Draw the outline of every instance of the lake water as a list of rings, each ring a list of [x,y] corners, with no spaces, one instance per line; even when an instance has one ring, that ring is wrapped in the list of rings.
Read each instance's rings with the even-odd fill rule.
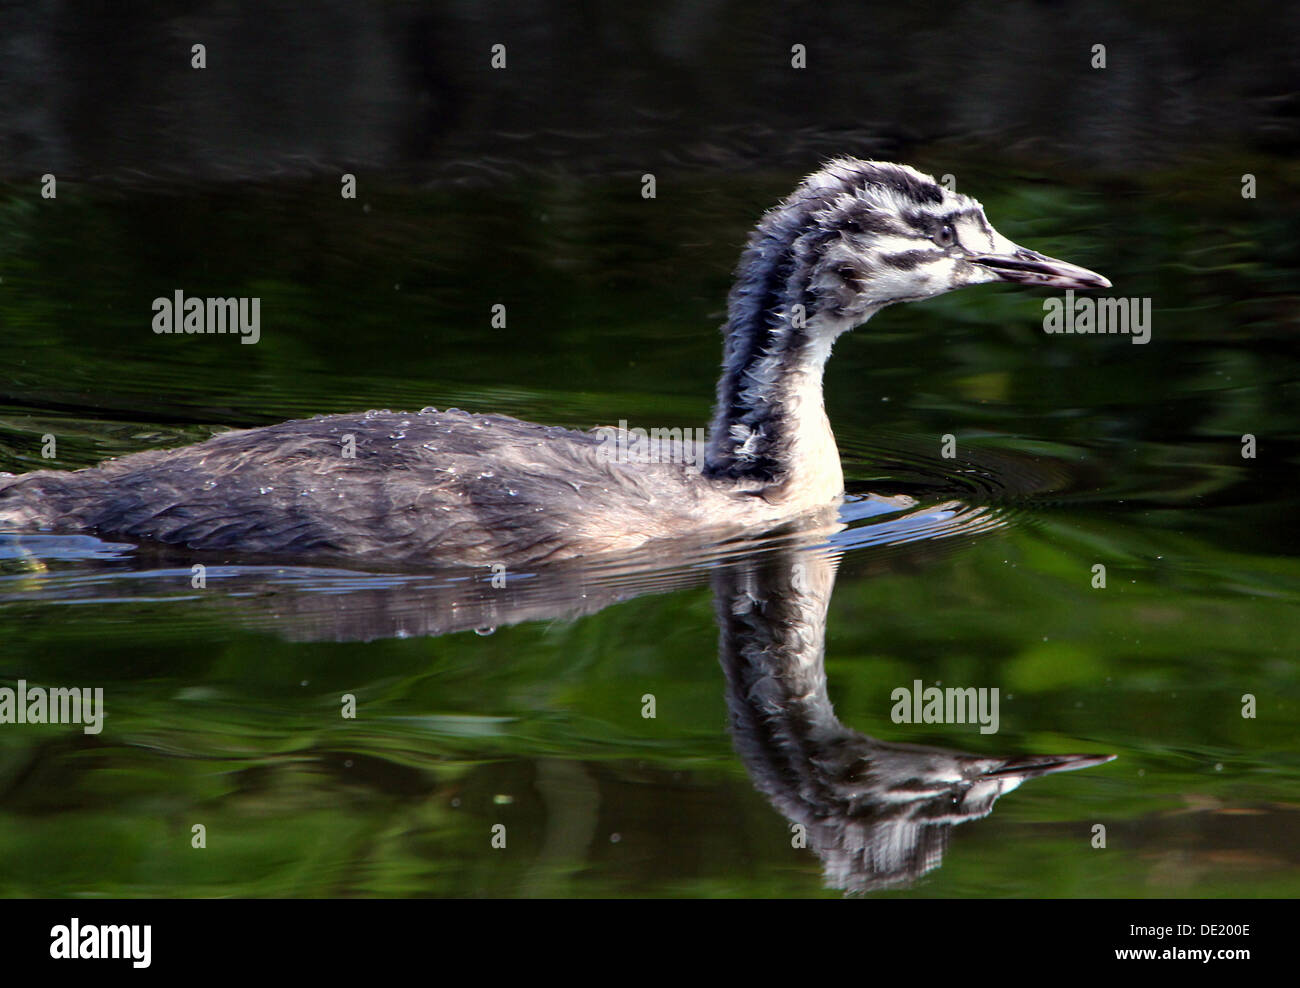
[[[1294,204],[1261,208],[1237,195],[1231,165],[1103,181],[973,158],[959,174],[1013,240],[1107,274],[1115,296],[1151,299],[1152,340],[1043,333],[1044,292],[992,285],[886,311],[837,345],[825,387],[850,493],[838,528],[711,550],[689,558],[606,561],[489,584],[489,574],[438,570],[375,573],[208,558],[205,588],[194,588],[189,562],[84,537],[0,536],[0,685],[102,687],[106,714],[100,733],[53,725],[0,725],[0,895],[13,896],[839,896],[847,887],[887,896],[1293,896],[1300,892],[1300,699],[1298,594],[1295,288],[1300,256]],[[61,187],[56,208],[15,183],[0,190],[0,471],[80,467],[113,456],[315,413],[456,406],[567,426],[694,427],[706,423],[721,347],[717,329],[737,252],[756,217],[794,185],[798,170],[687,172],[646,202],[635,176],[509,178],[426,185],[364,181],[354,202],[324,179]],[[1117,755],[1112,762],[1026,782],[980,820],[899,823],[884,810],[840,800],[816,751],[799,756],[745,727],[757,654],[779,663],[766,682],[815,673],[823,646],[826,697],[849,744],[906,743],[993,757],[1080,752]],[[261,297],[262,340],[151,334],[151,300],[174,293]],[[896,723],[891,693],[922,684],[999,689],[998,732],[970,724]],[[799,691],[769,701],[799,725]],[[506,305],[507,327],[491,326],[494,304]],[[43,436],[56,437],[56,458],[41,459]]]

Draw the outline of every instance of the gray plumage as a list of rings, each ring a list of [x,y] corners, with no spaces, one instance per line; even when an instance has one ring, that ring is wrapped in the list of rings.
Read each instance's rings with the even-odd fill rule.
[[[470,564],[539,563],[636,546],[698,527],[721,510],[735,485],[702,484],[688,466],[672,463],[622,463],[602,454],[599,435],[523,422],[509,417],[429,410],[416,413],[371,412],[286,422],[266,428],[228,432],[188,448],[135,454],[76,472],[43,471],[0,482],[0,504],[6,524],[19,529],[90,530],[130,540],[148,540],[206,550],[350,558],[365,561],[453,561]],[[355,438],[355,458],[344,457],[348,435]]]
[[[105,536],[247,555],[335,556],[374,561],[530,565],[646,546],[663,539],[720,537],[828,508],[844,490],[839,458],[822,403],[822,370],[836,338],[891,303],[936,295],[964,285],[996,280],[1079,288],[1108,285],[1099,275],[1019,248],[991,229],[978,203],[905,166],[845,159],[830,162],[763,218],[742,256],[729,302],[722,375],[704,464],[675,445],[651,462],[605,456],[600,436],[490,415],[432,411],[321,417],[225,434],[186,449],[138,453],[75,472],[42,471],[0,481],[0,529],[93,532]],[[344,456],[346,436],[355,437],[355,459]]]

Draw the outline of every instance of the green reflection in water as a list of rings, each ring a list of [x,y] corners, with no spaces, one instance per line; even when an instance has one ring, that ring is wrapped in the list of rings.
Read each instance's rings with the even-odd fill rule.
[[[963,450],[1060,473],[1047,493],[1013,500],[1011,526],[941,552],[847,553],[831,608],[827,657],[831,696],[843,721],[877,737],[982,751],[1114,750],[1113,764],[1025,785],[984,821],[957,829],[943,867],[897,895],[1295,895],[1300,892],[1297,620],[1294,286],[1299,255],[1294,190],[1265,210],[1221,192],[1213,168],[1095,188],[973,165],[961,174],[1008,237],[1107,273],[1117,294],[1153,297],[1154,341],[1045,337],[1040,294],[987,287],[884,313],[840,345],[827,373],[828,405],[853,490],[907,489],[910,476],[889,465],[900,449],[934,457],[940,434],[955,433]],[[791,848],[787,825],[752,788],[729,742],[708,587],[628,600],[580,620],[504,626],[493,634],[329,644],[286,641],[181,588],[144,600],[109,579],[83,604],[42,600],[39,573],[5,561],[0,680],[105,687],[109,717],[100,736],[46,726],[0,727],[0,895],[825,895],[816,860]],[[380,188],[344,203],[328,183],[107,194],[64,182],[57,210],[32,207],[29,189],[0,194],[0,470],[38,466],[41,434],[57,435],[60,467],[202,437],[214,430],[330,411],[458,405],[584,428],[621,419],[673,428],[707,419],[729,272],[751,223],[793,178],[692,180],[649,208],[628,190],[591,183],[451,191]],[[889,690],[917,679],[1003,688],[1002,730],[993,740],[961,726],[904,728],[889,722]],[[149,301],[179,288],[191,294],[261,296],[263,342],[152,336]],[[1107,850],[1087,847],[1094,822],[1108,826]],[[357,696],[359,718],[338,717],[341,694]],[[508,328],[489,328],[493,303],[508,305]],[[1241,459],[1241,434],[1258,437],[1258,459]],[[207,850],[189,848],[194,823],[208,828]],[[1259,717],[1242,719],[1241,694],[1257,696]],[[1107,590],[1088,584],[1095,563],[1108,566]],[[494,823],[507,825],[507,849],[489,847]],[[658,717],[640,717],[643,693],[655,693]]]

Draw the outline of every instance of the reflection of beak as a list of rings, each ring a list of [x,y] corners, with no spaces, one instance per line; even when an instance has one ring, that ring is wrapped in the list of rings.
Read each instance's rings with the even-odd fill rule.
[[[968,260],[987,268],[1004,281],[1032,285],[1070,289],[1111,288],[1111,282],[1101,275],[1079,266],[1045,256],[1024,248],[1016,248],[1013,253],[1005,255],[972,255]]]

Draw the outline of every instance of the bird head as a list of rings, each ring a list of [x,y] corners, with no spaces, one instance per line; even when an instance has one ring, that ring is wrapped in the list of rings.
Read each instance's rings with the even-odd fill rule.
[[[776,212],[799,213],[806,245],[794,255],[809,267],[804,275],[818,311],[836,322],[856,325],[887,304],[933,297],[964,286],[994,281],[1062,289],[1109,288],[1110,282],[1100,274],[1015,244],[991,226],[979,201],[945,187],[931,177],[905,165],[840,158],[808,177]]]

